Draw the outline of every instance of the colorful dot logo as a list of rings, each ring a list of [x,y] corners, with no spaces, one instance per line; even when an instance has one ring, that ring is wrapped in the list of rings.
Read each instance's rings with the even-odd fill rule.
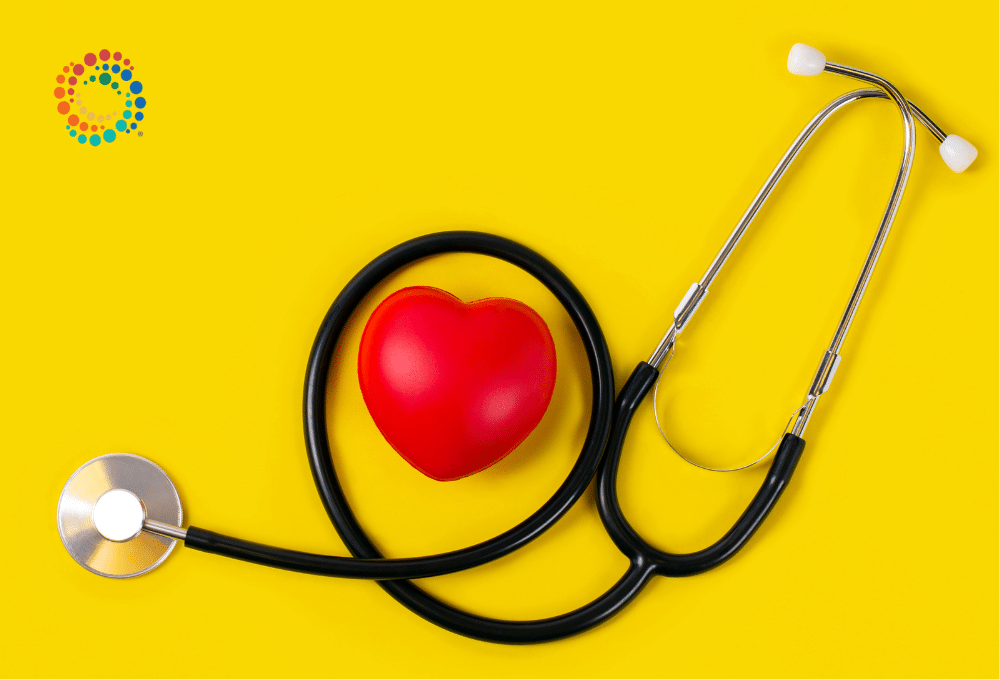
[[[135,68],[130,59],[124,58],[121,52],[110,53],[106,48],[97,53],[87,53],[81,63],[69,62],[56,77],[57,86],[53,93],[58,102],[56,110],[60,116],[64,116],[64,124],[71,139],[75,139],[81,146],[89,145],[94,147],[115,142],[121,134],[142,133],[137,130],[145,118],[147,103],[143,83],[135,78]],[[124,106],[107,103],[107,92],[123,98]]]

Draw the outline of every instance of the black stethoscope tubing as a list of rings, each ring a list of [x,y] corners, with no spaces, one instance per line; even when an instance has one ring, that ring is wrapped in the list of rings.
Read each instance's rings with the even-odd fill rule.
[[[657,379],[658,370],[644,361],[638,365],[615,400],[611,359],[602,330],[585,299],[562,272],[539,254],[511,240],[480,232],[455,231],[431,234],[402,243],[373,260],[348,283],[332,305],[318,331],[308,362],[304,399],[304,424],[309,461],[314,481],[328,515],[353,558],[320,555],[265,546],[194,527],[188,528],[184,546],[254,563],[313,574],[377,580],[380,586],[404,606],[427,620],[455,633],[486,641],[504,643],[537,643],[570,636],[602,623],[627,605],[653,575],[686,576],[709,570],[733,556],[752,536],[786,487],[804,447],[804,440],[790,433],[784,436],[764,483],[740,518],[722,538],[704,550],[688,554],[670,554],[650,546],[627,522],[618,503],[616,480],[624,442],[634,412]],[[547,287],[565,308],[581,337],[588,359],[593,388],[592,411],[582,451],[565,481],[542,507],[515,527],[492,539],[466,548],[427,557],[385,559],[357,521],[338,481],[329,444],[326,416],[326,388],[335,346],[358,305],[380,282],[401,268],[424,258],[447,253],[475,253],[504,260],[526,271]],[[468,570],[504,556],[531,542],[560,519],[582,495],[596,473],[598,477],[597,496],[599,515],[614,544],[631,560],[628,570],[608,591],[594,601],[569,613],[532,621],[509,621],[484,617],[458,609],[425,592],[409,580]]]

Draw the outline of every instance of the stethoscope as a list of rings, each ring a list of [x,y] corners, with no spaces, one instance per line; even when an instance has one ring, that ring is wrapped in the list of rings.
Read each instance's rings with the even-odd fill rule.
[[[271,547],[226,536],[192,526],[185,529],[179,495],[166,473],[148,459],[125,453],[106,454],[86,463],[71,476],[60,496],[56,513],[62,542],[77,562],[94,573],[119,579],[145,573],[162,563],[179,540],[187,547],[268,566],[320,575],[374,580],[400,603],[430,622],[462,635],[495,643],[536,643],[574,635],[602,623],[625,607],[654,576],[690,576],[719,566],[743,547],[765,519],[788,484],[804,449],[804,433],[820,397],[827,392],[842,358],[839,352],[880,254],[905,188],[914,155],[914,117],[940,141],[940,155],[953,170],[960,173],[976,158],[976,148],[960,137],[946,134],[886,80],[868,72],[828,62],[818,50],[797,43],[789,53],[788,68],[795,75],[840,74],[878,87],[844,93],[820,111],[792,143],[700,281],[692,285],[674,312],[672,324],[647,361],[639,363],[615,399],[611,358],[601,328],[582,295],[553,264],[527,247],[495,235],[461,231],[437,233],[410,240],[387,251],[363,268],[341,291],[320,326],[308,362],[304,400],[306,445],[313,477],[325,509],[353,558],[320,555]],[[485,542],[446,554],[388,560],[377,550],[351,511],[333,466],[326,421],[326,386],[336,345],[358,304],[384,279],[404,266],[434,255],[458,252],[486,255],[511,263],[540,280],[565,308],[582,339],[592,377],[592,408],[583,449],[564,482],[544,505],[517,526]],[[852,102],[868,98],[890,98],[902,113],[904,153],[885,212],[845,310],[802,403],[791,415],[763,484],[732,528],[711,546],[690,554],[672,554],[655,549],[632,528],[620,508],[616,483],[625,438],[636,409],[658,380],[660,366],[672,356],[678,340],[741,237],[803,146],[831,115]],[[477,616],[445,603],[417,587],[411,580],[458,572],[491,562],[524,546],[553,525],[580,498],[596,473],[598,511],[609,536],[631,562],[625,574],[603,596],[571,612],[542,620],[509,621]]]

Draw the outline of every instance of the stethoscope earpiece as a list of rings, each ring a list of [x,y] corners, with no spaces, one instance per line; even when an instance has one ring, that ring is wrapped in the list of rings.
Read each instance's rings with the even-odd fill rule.
[[[978,154],[977,150],[973,145],[963,138],[957,135],[949,134],[942,142],[939,147],[939,152],[943,161],[956,173],[960,173],[967,169],[976,158]]]
[[[803,76],[813,76],[818,75],[824,71],[827,63],[825,55],[817,49],[802,43],[795,43],[791,49],[788,56],[787,65],[788,71],[794,75]]]

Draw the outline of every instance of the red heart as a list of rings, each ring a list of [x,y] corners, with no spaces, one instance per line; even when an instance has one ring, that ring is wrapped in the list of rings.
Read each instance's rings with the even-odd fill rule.
[[[482,470],[501,460],[526,438],[543,418],[555,385],[556,365],[554,342],[542,318],[525,304],[505,298],[490,298],[466,304],[451,294],[432,287],[408,287],[389,296],[371,314],[361,338],[358,367],[360,387],[369,412],[385,439],[408,463],[427,476],[440,481],[456,480]]]

